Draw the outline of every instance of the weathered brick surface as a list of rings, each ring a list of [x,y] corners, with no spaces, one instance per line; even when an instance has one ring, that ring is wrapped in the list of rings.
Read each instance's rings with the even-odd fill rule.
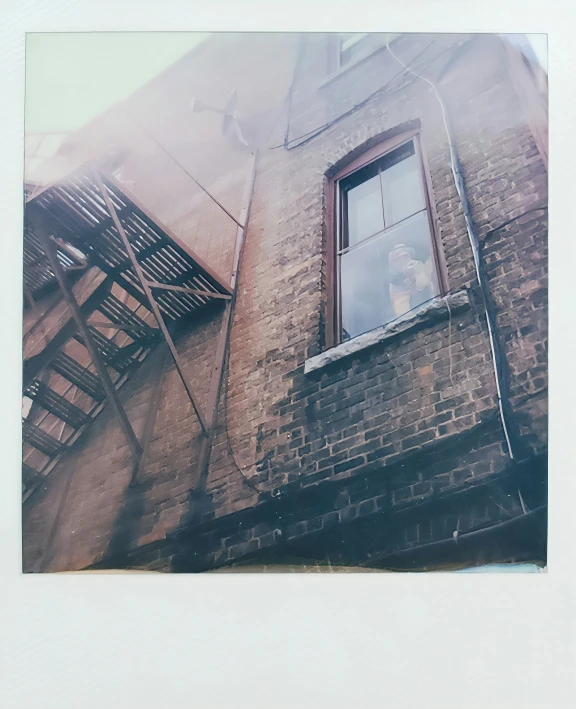
[[[490,440],[498,453],[500,436],[492,419],[476,429],[478,444],[471,444],[460,437],[436,446],[433,452],[410,454],[396,464],[386,467],[386,477],[374,472],[310,486],[293,483],[285,487],[282,493],[255,506],[177,533],[170,538],[137,550],[122,558],[124,564],[166,571],[197,571],[209,568],[243,564],[281,563],[365,565],[378,565],[383,557],[393,559],[399,568],[405,567],[405,555],[440,544],[453,550],[465,549],[470,540],[498,526],[520,520],[526,508],[538,514],[545,499],[545,464],[520,466],[514,471],[486,466],[486,453],[490,454]],[[487,560],[507,560],[505,549],[496,549],[497,540],[493,538],[481,551]],[[537,559],[531,547],[534,541],[527,534],[526,558]],[[119,564],[120,559],[109,559],[103,566]],[[412,476],[406,476],[408,466]]]
[[[324,37],[311,36],[297,76],[288,132],[292,140],[345,113],[384,83],[388,88],[299,147],[262,150],[260,154],[230,344],[229,361],[207,486],[211,502],[205,521],[193,527],[190,504],[199,429],[173,367],[168,369],[149,461],[136,486],[128,487],[130,473],[125,444],[110,414],[101,418],[75,457],[53,473],[55,480],[74,473],[49,556],[49,568],[77,568],[113,560],[160,570],[189,570],[230,563],[273,548],[281,552],[288,540],[301,556],[299,541],[353,524],[381,530],[379,540],[370,552],[351,539],[338,542],[347,551],[329,553],[338,562],[416,547],[509,519],[524,512],[521,497],[502,482],[510,465],[498,416],[494,373],[485,320],[461,203],[453,180],[444,122],[435,94],[425,82],[403,72],[384,50],[355,68],[318,88],[323,79]],[[511,375],[511,400],[528,450],[538,454],[546,447],[546,212],[522,213],[547,204],[547,173],[509,79],[499,38],[489,36],[467,37],[442,35],[415,66],[437,81],[450,113],[475,225],[483,244],[486,266]],[[451,290],[469,288],[471,308],[376,346],[305,376],[303,362],[323,349],[326,311],[324,182],[354,153],[398,131],[419,126],[433,190],[434,208]],[[178,347],[201,403],[207,390],[209,365],[219,321],[216,314],[178,338]],[[25,511],[25,555],[30,570],[40,557],[37,540],[59,498],[57,486],[49,487]],[[145,364],[124,395],[133,420],[143,417],[155,374],[152,360]],[[403,37],[394,49],[405,58],[416,57],[432,38]],[[308,489],[324,491],[296,512],[269,514]],[[456,50],[459,54],[450,67],[441,71]],[[544,496],[536,493],[533,506],[542,506]],[[479,490],[457,498],[457,490]],[[408,510],[427,501],[418,514]],[[200,211],[198,229],[207,217]]]

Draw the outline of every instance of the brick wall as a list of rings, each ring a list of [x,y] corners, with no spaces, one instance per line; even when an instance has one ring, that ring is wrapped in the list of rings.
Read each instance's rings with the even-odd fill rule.
[[[198,429],[174,370],[168,368],[150,459],[137,485],[131,487],[127,450],[111,416],[100,418],[83,447],[53,473],[53,481],[25,509],[25,557],[29,570],[38,570],[38,545],[62,496],[63,481],[73,476],[44,562],[47,569],[81,568],[95,564],[126,564],[179,571],[204,568],[258,557],[268,560],[322,554],[332,563],[348,563],[445,540],[457,533],[499,524],[545,503],[545,479],[521,490],[508,457],[498,414],[495,379],[483,310],[461,204],[452,177],[443,116],[433,91],[424,81],[405,74],[385,50],[325,84],[325,36],[312,34],[307,40],[294,88],[289,131],[292,140],[341,115],[385,83],[388,88],[299,147],[261,150],[230,341],[229,359],[207,485],[209,502],[202,520],[191,518]],[[511,374],[511,396],[527,450],[539,455],[546,447],[546,211],[522,213],[547,203],[546,171],[509,78],[500,39],[489,36],[402,36],[393,50],[437,82],[449,108],[476,227],[485,244],[483,250]],[[310,374],[304,374],[304,362],[324,348],[326,241],[324,183],[351,154],[401,130],[419,126],[430,174],[436,218],[451,291],[468,291],[466,306]],[[178,338],[178,346],[201,401],[218,322],[217,313]],[[124,395],[134,421],[144,414],[157,370],[152,360],[145,364]],[[374,529],[389,530],[370,552],[363,542]],[[502,229],[494,230],[512,217],[520,217]]]
[[[146,466],[133,480],[133,462],[128,445],[110,407],[106,408],[67,457],[57,465],[44,484],[24,506],[25,569],[38,571],[41,564],[48,569],[81,568],[100,560],[108,553],[118,553],[163,537],[168,530],[176,526],[187,510],[188,491],[193,487],[200,431],[198,422],[172,360],[167,358],[162,368],[163,353],[159,346],[120,391],[120,398],[136,434],[141,435],[157,379],[162,376],[161,400]],[[185,375],[194,381],[199,403],[204,405],[209,381],[208,374],[214,354],[220,316],[215,311],[203,322],[196,323],[192,332],[182,332],[176,347],[183,358]],[[47,543],[52,533],[55,541]]]

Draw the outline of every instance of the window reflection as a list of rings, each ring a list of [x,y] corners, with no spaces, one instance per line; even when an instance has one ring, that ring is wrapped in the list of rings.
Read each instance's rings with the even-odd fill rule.
[[[370,39],[368,34],[364,33],[350,33],[340,35],[339,60],[340,67],[344,67],[366,52]]]
[[[341,182],[343,197],[343,216],[340,257],[340,292],[342,339],[348,339],[385,324],[432,298],[439,290],[432,249],[432,241],[420,171],[420,162],[415,150],[414,142],[410,141],[369,166],[359,170]]]
[[[425,208],[424,196],[421,183],[418,160],[415,154],[381,172],[384,212],[386,219],[386,225],[390,226]]]
[[[380,176],[376,176],[353,188],[349,191],[347,196],[348,218],[348,246],[354,245],[360,241],[384,229]]]

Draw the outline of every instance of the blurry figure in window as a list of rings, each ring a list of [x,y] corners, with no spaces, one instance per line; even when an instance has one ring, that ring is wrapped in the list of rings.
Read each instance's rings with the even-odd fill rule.
[[[390,299],[392,307],[396,316],[400,316],[411,310],[432,297],[433,288],[432,279],[432,266],[430,258],[424,263],[416,258],[414,249],[403,244],[399,244],[389,253],[390,293]]]

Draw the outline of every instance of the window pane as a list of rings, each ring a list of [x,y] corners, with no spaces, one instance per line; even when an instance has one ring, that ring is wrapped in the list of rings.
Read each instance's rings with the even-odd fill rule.
[[[380,187],[379,175],[373,177],[346,192],[347,212],[348,242],[342,246],[352,246],[366,238],[383,230],[384,226],[382,207],[382,199]]]
[[[342,320],[342,339],[345,340],[385,324],[428,300],[438,293],[438,289],[432,253],[431,240],[427,215],[424,211],[394,228],[352,249],[340,257],[340,273]]]
[[[390,226],[425,208],[425,202],[419,173],[420,169],[418,158],[415,154],[381,172],[384,202],[384,211],[386,222],[386,226]]]
[[[360,41],[367,36],[366,33],[351,33],[347,34],[342,34],[340,39],[341,45],[341,50],[347,49],[356,44]]]
[[[369,36],[364,33],[358,33],[354,34],[350,34],[342,35],[340,39],[340,66],[342,67],[348,64],[358,57],[367,52],[369,41]]]

